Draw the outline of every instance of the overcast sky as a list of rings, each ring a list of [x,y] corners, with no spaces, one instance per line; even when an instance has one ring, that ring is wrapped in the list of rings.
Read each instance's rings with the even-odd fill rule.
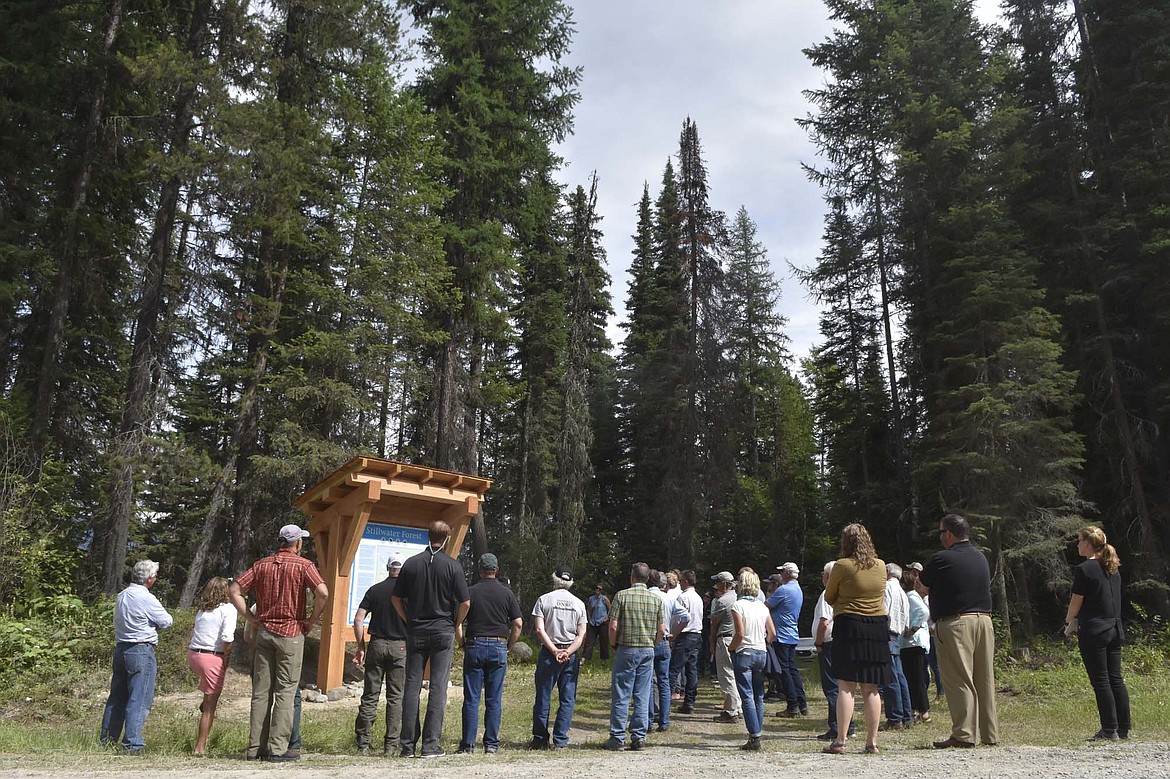
[[[667,157],[676,154],[683,120],[689,115],[697,124],[708,171],[712,206],[732,216],[742,204],[759,227],[759,237],[783,286],[782,313],[789,318],[788,332],[796,359],[803,358],[818,339],[816,309],[788,269],[788,262],[807,268],[818,255],[824,210],[820,189],[805,178],[800,163],[819,164],[814,150],[794,120],[810,111],[801,91],[822,84],[823,74],[809,65],[801,50],[824,39],[832,30],[821,0],[571,0],[577,29],[568,64],[582,66],[581,99],[575,112],[574,134],[560,149],[568,164],[560,177],[568,185],[585,184],[592,170],[599,175],[599,205],[617,316],[609,329],[615,345],[623,333],[617,326],[624,313],[637,203],[647,180],[655,198]],[[981,18],[994,19],[995,0],[977,0]]]

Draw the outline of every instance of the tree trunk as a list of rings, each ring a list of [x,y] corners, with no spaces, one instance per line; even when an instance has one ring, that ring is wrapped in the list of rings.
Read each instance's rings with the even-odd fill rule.
[[[120,29],[123,13],[123,0],[110,0],[95,83],[80,156],[72,184],[71,194],[60,236],[60,247],[55,256],[58,272],[50,305],[29,433],[33,479],[39,480],[57,392],[60,358],[69,306],[73,295],[74,283],[83,277],[86,263],[79,249],[78,223],[86,201],[100,134],[105,118],[106,93],[114,42]]]
[[[876,235],[876,250],[880,290],[885,351],[890,388],[891,409],[890,413],[895,442],[895,467],[905,506],[899,517],[899,525],[897,535],[900,554],[904,559],[917,524],[917,502],[912,485],[903,422],[903,417],[900,394],[898,386],[893,338],[888,271],[889,262],[885,241],[885,218],[884,191],[880,180],[881,168],[876,149],[871,149],[871,171],[875,181],[874,205],[877,224]]]
[[[993,606],[993,612],[999,615],[1002,629],[1006,635],[1007,645],[1013,646],[1011,621],[1012,611],[1006,588],[1005,560],[1000,527],[1001,520],[993,520],[988,534],[989,552],[991,571],[991,590]]]
[[[197,595],[209,552],[215,539],[221,528],[221,518],[228,488],[235,471],[236,459],[234,451],[222,469],[215,485],[201,531],[200,538],[192,557],[187,576],[179,601],[179,609],[190,609]],[[230,569],[233,574],[239,574],[243,569]]]
[[[111,456],[108,508],[106,514],[106,542],[102,574],[102,591],[113,595],[121,586],[134,498],[134,472],[141,458],[142,443],[147,429],[152,392],[153,364],[159,351],[158,328],[162,319],[167,272],[182,180],[178,174],[171,174],[163,183],[153,223],[126,389],[121,426]],[[168,139],[171,157],[181,157],[188,149],[192,126],[195,85],[188,82],[180,87],[174,103],[172,128]],[[202,56],[211,4],[211,0],[195,0],[186,47],[193,61],[198,61]]]
[[[1016,615],[1019,621],[1019,634],[1016,639],[1022,643],[1026,643],[1036,635],[1034,615],[1034,607],[1028,575],[1028,570],[1023,560],[1017,559],[1011,563],[1011,572],[1016,610]]]

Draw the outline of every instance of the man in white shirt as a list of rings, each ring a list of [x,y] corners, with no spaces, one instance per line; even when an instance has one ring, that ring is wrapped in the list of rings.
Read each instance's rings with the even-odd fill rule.
[[[882,688],[881,693],[886,709],[886,722],[881,726],[883,730],[904,730],[912,724],[912,715],[908,681],[905,677],[900,658],[900,638],[908,625],[909,615],[909,605],[907,597],[900,584],[902,572],[901,567],[896,564],[891,563],[886,565],[887,577],[883,600],[889,619],[890,648],[893,671],[893,680],[891,684]]]
[[[159,566],[155,561],[143,560],[134,565],[131,576],[132,582],[117,596],[113,619],[116,643],[110,692],[104,711],[100,734],[100,742],[107,747],[119,744],[129,754],[140,754],[145,746],[142,736],[142,730],[153,703],[157,670],[155,650],[158,640],[158,630],[170,627],[174,619],[148,589],[156,582]]]
[[[698,686],[698,657],[702,647],[703,601],[695,587],[697,574],[692,570],[685,570],[680,577],[681,592],[676,600],[671,636],[672,641],[671,680],[684,676],[682,686],[672,692],[683,692],[683,702],[678,713],[689,714],[694,713]]]
[[[580,664],[578,652],[584,642],[588,625],[585,604],[568,590],[574,584],[570,568],[562,566],[557,568],[552,577],[554,589],[540,597],[535,603],[532,613],[535,620],[535,633],[541,644],[535,675],[536,696],[533,710],[532,739],[528,747],[534,749],[565,749],[568,744],[568,734],[572,723]],[[550,740],[548,721],[551,705],[551,697],[554,686],[559,690],[559,705]]]

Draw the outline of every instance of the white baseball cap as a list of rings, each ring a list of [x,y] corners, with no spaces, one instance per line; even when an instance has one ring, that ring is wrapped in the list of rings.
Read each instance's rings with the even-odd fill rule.
[[[279,534],[280,539],[287,543],[303,538],[309,537],[310,533],[297,525],[293,524],[287,524],[280,529]]]

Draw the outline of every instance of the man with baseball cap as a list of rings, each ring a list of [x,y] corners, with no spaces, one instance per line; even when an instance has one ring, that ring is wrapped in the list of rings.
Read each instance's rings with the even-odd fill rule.
[[[355,665],[364,666],[364,689],[355,724],[355,740],[359,754],[370,754],[372,728],[384,680],[386,689],[386,727],[383,750],[385,755],[392,756],[399,751],[402,704],[406,670],[406,626],[390,603],[406,556],[401,553],[393,553],[387,561],[387,577],[367,590],[355,614],[353,628],[357,649],[353,661]],[[368,645],[366,640],[365,621],[368,614],[370,621]]]
[[[516,593],[497,579],[499,564],[496,555],[486,552],[479,559],[479,581],[470,588],[470,608],[467,615],[466,638],[464,642],[462,732],[458,753],[474,753],[477,736],[479,700],[482,691],[485,711],[483,745],[484,752],[490,754],[498,751],[503,689],[508,653],[521,633],[523,622]],[[461,626],[456,625],[456,639],[461,638]]]
[[[314,564],[300,555],[304,539],[310,534],[295,524],[287,524],[279,530],[280,548],[272,555],[261,559],[229,586],[229,598],[243,618],[257,627],[254,648],[249,742],[246,758],[255,759],[266,753],[269,761],[285,761],[299,759],[299,752],[289,751],[289,739],[293,729],[294,698],[297,694],[301,673],[304,639],[323,613],[330,594]],[[251,591],[256,600],[256,612],[249,610],[244,597]],[[308,590],[314,594],[312,615],[305,616]],[[267,741],[260,743],[266,732]]]
[[[773,645],[780,663],[782,688],[787,702],[786,709],[776,714],[782,717],[792,717],[808,715],[808,707],[801,677],[796,662],[796,650],[799,638],[797,623],[803,604],[803,593],[798,582],[799,568],[795,562],[786,562],[778,568],[782,583],[768,596],[767,603],[775,626],[776,634]]]
[[[585,604],[569,591],[574,582],[571,571],[567,566],[559,566],[552,576],[552,590],[538,598],[532,612],[535,622],[535,633],[541,644],[535,674],[535,701],[533,709],[532,740],[529,745],[531,749],[566,748],[574,711],[579,669],[578,651],[584,642],[588,625]],[[550,712],[552,691],[555,686],[559,692],[559,707],[550,739],[548,720]]]
[[[742,716],[742,704],[735,681],[733,665],[728,646],[734,635],[734,622],[731,610],[737,599],[735,588],[735,578],[729,571],[722,571],[711,577],[715,587],[716,598],[712,601],[711,610],[710,652],[714,657],[719,688],[723,695],[723,711],[714,718],[716,722],[739,723]]]

